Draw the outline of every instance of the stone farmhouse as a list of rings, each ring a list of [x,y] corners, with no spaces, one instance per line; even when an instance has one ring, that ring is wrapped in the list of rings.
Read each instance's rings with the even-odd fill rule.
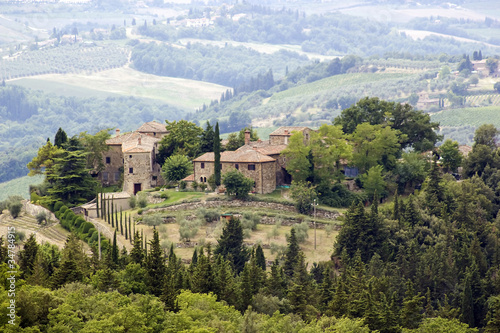
[[[221,153],[221,175],[232,169],[237,169],[247,177],[254,180],[254,192],[262,194],[271,193],[280,185],[286,185],[291,183],[291,176],[286,170],[286,159],[279,154],[287,147],[292,132],[302,132],[304,137],[304,143],[309,144],[311,129],[306,127],[280,127],[269,135],[269,140],[261,141],[250,141],[250,131],[245,131],[245,145],[234,151],[226,151]],[[208,152],[193,160],[194,173],[184,179],[187,181],[195,181],[201,183],[206,183],[208,178],[214,173],[214,152]]]
[[[116,130],[116,135],[105,142],[110,148],[103,155],[103,163],[105,167],[98,175],[99,180],[105,185],[113,185],[123,182],[123,191],[131,194],[135,194],[140,191],[163,185],[163,181],[160,175],[161,167],[156,161],[156,155],[158,151],[159,142],[163,136],[169,134],[164,125],[154,121],[145,123],[137,131],[121,134],[119,129]]]

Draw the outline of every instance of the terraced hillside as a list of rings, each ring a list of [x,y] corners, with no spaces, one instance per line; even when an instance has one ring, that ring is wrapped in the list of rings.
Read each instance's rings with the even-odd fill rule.
[[[4,213],[0,215],[0,235],[7,235],[7,227],[15,227],[17,232],[24,232],[27,238],[33,233],[34,233],[38,243],[47,242],[55,244],[60,248],[63,247],[67,238],[70,233],[61,227],[58,222],[52,221],[46,226],[40,226],[34,217],[23,213],[18,218],[14,219],[5,210]]]

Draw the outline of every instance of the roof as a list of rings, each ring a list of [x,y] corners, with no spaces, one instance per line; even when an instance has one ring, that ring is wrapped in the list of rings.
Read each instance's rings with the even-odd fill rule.
[[[148,135],[139,133],[135,131],[132,136],[130,136],[128,140],[122,143],[122,152],[127,153],[138,153],[149,152],[153,151],[155,143],[157,143],[161,139],[152,137]]]
[[[106,144],[109,145],[120,145],[124,142],[130,139],[130,137],[134,135],[137,132],[128,132],[130,133],[121,134],[106,140]]]
[[[220,159],[221,163],[258,163],[273,162],[276,160],[255,150],[251,149],[244,149],[246,150],[228,151],[222,152]],[[193,160],[193,162],[214,162],[214,152],[208,152]]]
[[[284,136],[282,135],[289,136],[290,136],[292,132],[297,131],[301,131],[301,132],[308,128],[309,127],[291,126],[287,126],[285,127],[281,127],[272,132],[269,136],[274,136],[279,135]]]
[[[235,151],[254,150],[265,155],[279,155],[283,150],[287,148],[287,145],[269,145],[269,143],[268,143],[264,145],[255,145],[257,146],[250,145],[246,145],[239,148]]]
[[[472,147],[467,145],[460,145],[458,149],[459,149],[460,152],[463,156],[467,157],[470,152],[472,151]]]
[[[147,122],[145,123],[137,129],[137,132],[144,133],[149,133],[153,132],[160,133],[169,133],[166,129],[166,125],[160,123],[155,121],[150,121],[152,122]]]
[[[193,182],[194,180],[194,174],[192,174],[188,176],[183,179],[182,180],[182,181],[189,182]]]

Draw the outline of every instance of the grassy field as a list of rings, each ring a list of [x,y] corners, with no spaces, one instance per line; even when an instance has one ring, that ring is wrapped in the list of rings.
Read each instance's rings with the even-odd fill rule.
[[[41,176],[37,176],[31,177],[27,176],[19,178],[6,182],[0,184],[0,202],[6,199],[12,195],[19,195],[27,199],[29,198],[29,185],[42,183],[44,177],[40,175]]]
[[[123,68],[113,69],[89,75],[83,74],[50,74],[16,80],[11,82],[34,89],[40,89],[47,92],[65,95],[82,97],[125,96],[131,96],[156,100],[190,111],[201,106],[205,103],[209,104],[212,99],[218,99],[222,92],[226,91],[228,87],[200,81],[158,76],[143,73],[130,68]]]
[[[333,76],[307,84],[295,87],[275,94],[271,97],[270,102],[277,101],[293,97],[303,96],[315,94],[325,91],[331,90],[337,87],[360,84],[358,83],[365,83],[406,77],[410,74],[398,73],[356,73],[354,74],[346,74]]]
[[[477,107],[457,109],[451,109],[442,111],[435,114],[431,115],[432,121],[437,121],[442,126],[456,127],[468,125],[477,127],[483,124],[492,124],[497,127],[500,127],[500,106],[489,106],[485,107]]]
[[[341,56],[330,56],[314,53],[301,51],[301,45],[279,44],[253,43],[247,42],[240,42],[228,40],[226,41],[217,41],[200,39],[188,38],[184,39],[180,39],[179,41],[182,45],[186,45],[188,43],[199,43],[207,45],[212,45],[216,46],[223,47],[226,43],[234,46],[243,46],[254,50],[260,53],[272,54],[281,50],[284,50],[298,53],[306,56],[310,59],[318,59],[321,61],[330,60],[337,57],[343,57]]]

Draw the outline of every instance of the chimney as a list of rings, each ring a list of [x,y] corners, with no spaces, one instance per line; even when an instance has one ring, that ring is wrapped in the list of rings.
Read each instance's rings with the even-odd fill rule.
[[[284,131],[285,136],[286,135],[288,135],[288,131],[286,128]]]
[[[141,138],[139,135],[138,140],[138,145],[141,145]]]
[[[250,137],[251,133],[250,130],[247,129],[245,132],[245,145],[248,145],[250,141]]]
[[[120,134],[120,129],[117,128],[115,131],[116,136],[119,136]]]

